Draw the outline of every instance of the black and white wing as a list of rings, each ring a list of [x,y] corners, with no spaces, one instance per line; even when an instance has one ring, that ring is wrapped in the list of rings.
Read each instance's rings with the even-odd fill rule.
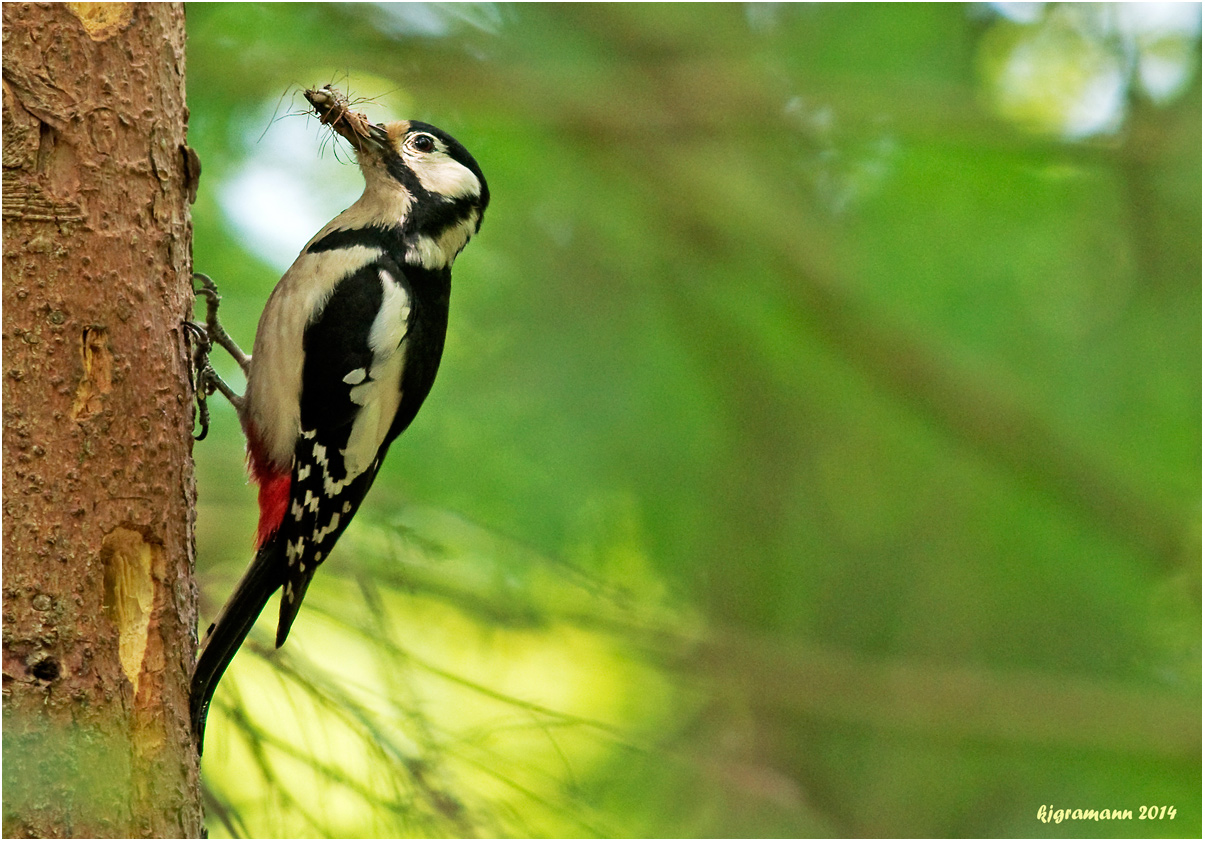
[[[394,260],[384,255],[347,275],[335,287],[318,317],[305,328],[300,415],[301,433],[295,445],[289,503],[277,540],[282,541],[286,565],[276,645],[284,642],[315,569],[325,559],[364,498],[377,473],[389,433],[402,402],[408,337],[414,312],[413,299],[404,274]]]

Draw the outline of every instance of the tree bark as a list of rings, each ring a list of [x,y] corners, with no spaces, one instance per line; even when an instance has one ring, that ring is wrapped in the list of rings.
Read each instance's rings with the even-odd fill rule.
[[[196,593],[192,578],[195,493],[191,452],[192,397],[181,321],[191,313],[191,224],[187,201],[195,176],[185,144],[184,13],[180,4],[5,4],[3,8],[3,588],[4,832],[5,836],[194,837],[202,833],[198,762],[189,731],[187,687],[195,650]]]

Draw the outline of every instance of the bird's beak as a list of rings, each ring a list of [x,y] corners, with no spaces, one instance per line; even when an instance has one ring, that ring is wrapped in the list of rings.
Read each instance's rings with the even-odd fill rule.
[[[346,139],[359,152],[370,152],[379,154],[389,147],[389,140],[387,131],[383,126],[370,123],[364,114],[352,111],[346,97],[336,89],[327,86],[320,89],[305,91],[305,96],[322,123],[329,126],[338,134]]]
[[[377,147],[377,151],[383,151],[389,147],[390,141],[388,133],[385,127],[379,124],[367,124],[368,135],[365,139],[368,143],[373,144]]]

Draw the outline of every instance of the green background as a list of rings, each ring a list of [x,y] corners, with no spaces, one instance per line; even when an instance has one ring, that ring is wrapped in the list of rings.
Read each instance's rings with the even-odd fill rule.
[[[202,4],[187,6],[189,139],[204,164],[194,221],[196,267],[220,283],[225,325],[248,351],[266,294],[307,239],[363,186],[348,150],[304,113],[303,89],[330,83],[351,93],[371,120],[427,119],[459,138],[482,164],[493,198],[480,233],[457,261],[448,346],[434,393],[392,453],[363,510],[315,580],[288,644],[273,654],[274,602],[217,694],[203,758],[211,834],[361,836],[1199,836],[1201,832],[1201,153],[1200,24],[1162,29],[1117,7],[910,5],[372,5]],[[196,447],[200,501],[198,545],[204,616],[211,618],[249,558],[256,513],[234,412],[214,398],[211,436]],[[1040,822],[1041,809],[1131,809],[1131,820]],[[1142,806],[1175,807],[1175,818],[1139,820]]]

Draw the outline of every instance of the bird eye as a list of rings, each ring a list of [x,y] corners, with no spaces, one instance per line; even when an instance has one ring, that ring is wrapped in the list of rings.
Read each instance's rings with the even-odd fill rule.
[[[413,137],[412,145],[415,150],[421,152],[431,152],[435,147],[435,143],[434,138],[426,134],[418,134]]]

